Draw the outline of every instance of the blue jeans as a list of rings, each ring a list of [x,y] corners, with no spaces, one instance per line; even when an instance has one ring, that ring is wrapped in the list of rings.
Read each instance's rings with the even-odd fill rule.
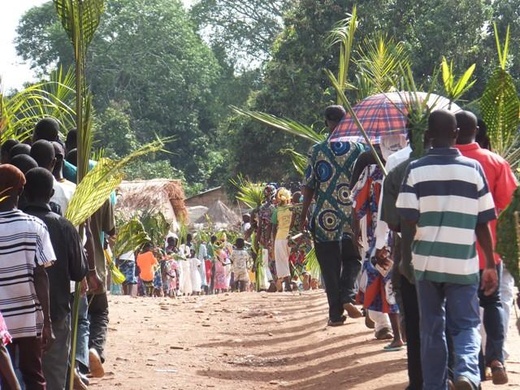
[[[76,356],[75,356],[77,365],[80,371],[85,374],[88,373],[89,361],[89,349],[88,345],[89,337],[90,332],[89,331],[90,324],[88,318],[88,303],[87,296],[84,295],[80,297],[79,305],[78,318],[78,325],[76,345]],[[72,298],[74,295],[71,295]]]
[[[432,282],[424,280],[417,280],[416,285],[418,296],[420,316],[421,360],[423,375],[423,390],[446,390],[448,386],[448,353],[446,332],[448,332],[453,344],[453,351],[454,363],[453,370],[455,379],[461,376],[468,378],[477,388],[480,383],[480,376],[478,356],[481,344],[481,339],[479,329],[480,320],[479,311],[479,303],[477,294],[478,284],[464,285]]]
[[[489,296],[484,295],[483,291],[479,289],[478,293],[480,305],[483,309],[483,323],[486,334],[485,361],[487,365],[496,360],[504,363],[503,349],[505,336],[504,317],[504,310],[501,299],[500,288],[498,288],[495,292]],[[496,266],[498,277],[498,285],[500,286],[503,265],[501,263]]]

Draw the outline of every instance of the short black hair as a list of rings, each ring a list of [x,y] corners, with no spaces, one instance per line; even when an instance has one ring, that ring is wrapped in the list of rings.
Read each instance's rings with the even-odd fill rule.
[[[66,136],[65,145],[67,149],[67,151],[77,148],[77,129],[75,128],[71,129],[70,129]]]
[[[66,161],[73,165],[77,167],[77,149],[73,149],[69,151],[68,152],[66,156]]]
[[[245,242],[243,238],[236,238],[235,243],[236,248],[240,249],[244,248]]]
[[[30,155],[35,159],[39,167],[48,168],[53,162],[55,158],[55,152],[54,147],[52,143],[46,140],[40,139],[33,144]]]
[[[435,110],[429,115],[428,120],[428,130],[430,138],[441,138],[439,139],[450,138],[454,133],[457,128],[457,121],[455,115],[449,111],[445,110]]]
[[[326,120],[328,120],[332,122],[339,122],[346,114],[346,112],[344,108],[340,105],[332,105],[325,108],[325,116]]]
[[[30,170],[30,169],[38,167],[38,166],[37,162],[29,155],[22,154],[15,156],[14,156],[9,163],[15,166],[23,172],[24,174]]]
[[[58,140],[59,128],[59,122],[55,118],[50,117],[44,118],[38,121],[35,127],[33,134],[33,141],[41,140],[54,141]]]
[[[11,148],[19,143],[19,141],[14,139],[9,139],[5,141],[1,144],[0,151],[0,155],[3,163],[8,163],[9,161],[9,155]]]
[[[472,112],[468,111],[460,111],[455,114],[456,119],[459,130],[459,137],[463,137],[467,138],[476,135],[476,130],[478,126],[478,121],[476,116]]]
[[[37,167],[29,170],[25,175],[26,179],[26,183],[24,188],[24,192],[26,197],[28,201],[36,200],[37,199],[41,199],[47,202],[51,199],[54,182],[54,178],[50,172],[46,169],[41,167]]]
[[[14,156],[21,155],[21,154],[30,155],[31,150],[31,146],[27,144],[23,143],[18,143],[11,148],[9,152],[9,157],[11,161]]]

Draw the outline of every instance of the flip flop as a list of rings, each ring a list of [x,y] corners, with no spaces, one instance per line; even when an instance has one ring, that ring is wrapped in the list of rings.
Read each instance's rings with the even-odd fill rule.
[[[389,352],[402,350],[403,348],[403,346],[392,346],[390,343],[383,348],[385,352],[386,351]]]

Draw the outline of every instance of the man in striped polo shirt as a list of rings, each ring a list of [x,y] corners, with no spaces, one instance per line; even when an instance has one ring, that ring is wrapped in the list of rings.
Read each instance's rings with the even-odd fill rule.
[[[479,286],[479,264],[475,247],[475,235],[486,257],[486,266],[482,273],[481,286],[487,296],[494,292],[498,284],[492,249],[492,242],[488,222],[496,218],[494,203],[481,167],[477,161],[464,157],[453,147],[458,133],[456,117],[448,111],[439,110],[430,114],[425,137],[431,141],[431,148],[427,155],[411,163],[406,172],[396,205],[402,217],[417,227],[412,247],[414,269],[420,310],[421,355],[423,372],[423,390],[445,390],[448,385],[448,354],[446,336],[451,338],[455,359],[454,368],[455,388],[471,390],[480,387],[478,357],[481,342],[479,328],[480,321],[477,291]]]
[[[45,267],[52,265],[56,258],[46,225],[39,219],[17,210],[18,199],[25,183],[25,177],[19,169],[9,164],[1,164],[0,169],[0,309],[14,341],[7,347],[13,359],[17,354],[19,358],[19,368],[22,374],[25,388],[33,390],[45,390],[46,384],[42,369],[42,351],[48,350],[54,340],[50,315],[48,279]]]

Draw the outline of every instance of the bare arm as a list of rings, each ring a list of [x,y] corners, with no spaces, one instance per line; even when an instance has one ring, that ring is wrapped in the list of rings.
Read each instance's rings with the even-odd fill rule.
[[[302,206],[302,210],[300,226],[300,231],[304,230],[307,223],[307,218],[308,210],[310,206],[312,199],[314,195],[314,190],[306,186],[303,186],[302,189],[303,201]]]
[[[488,223],[479,223],[476,227],[475,232],[479,243],[485,255],[485,268],[482,273],[481,282],[481,288],[484,292],[485,295],[490,295],[498,288],[498,279],[493,253],[492,239]]]
[[[42,348],[45,352],[50,348],[54,340],[54,336],[52,330],[52,324],[50,314],[49,291],[49,283],[47,273],[44,266],[36,266],[34,270],[34,280],[35,292],[42,308],[44,319],[44,324],[42,332]]]

